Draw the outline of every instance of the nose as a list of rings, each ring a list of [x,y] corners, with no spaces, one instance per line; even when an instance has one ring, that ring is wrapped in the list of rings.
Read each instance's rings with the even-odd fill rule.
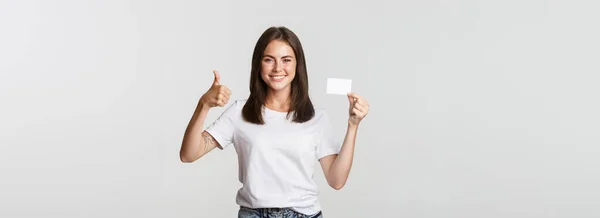
[[[275,72],[281,72],[281,71],[283,67],[282,65],[283,65],[281,61],[275,61],[275,65],[273,69]]]

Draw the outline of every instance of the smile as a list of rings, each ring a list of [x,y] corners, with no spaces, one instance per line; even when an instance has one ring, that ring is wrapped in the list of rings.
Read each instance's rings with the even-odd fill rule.
[[[283,79],[287,77],[287,75],[279,75],[275,76],[269,76],[273,81],[278,82],[282,81]]]

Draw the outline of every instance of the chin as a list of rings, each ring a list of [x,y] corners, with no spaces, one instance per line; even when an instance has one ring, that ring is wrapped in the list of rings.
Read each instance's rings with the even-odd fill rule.
[[[273,91],[277,91],[277,92],[281,91],[285,91],[287,89],[291,89],[291,84],[283,85],[279,84],[275,84],[273,85],[269,85],[269,88]]]
[[[286,90],[286,87],[280,87],[276,86],[278,87],[270,87],[272,91],[277,91],[277,92]]]

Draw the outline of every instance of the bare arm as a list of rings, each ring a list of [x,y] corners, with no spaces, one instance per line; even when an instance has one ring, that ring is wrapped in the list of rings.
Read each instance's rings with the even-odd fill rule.
[[[186,163],[190,163],[195,161],[206,154],[214,149],[215,147],[220,146],[216,140],[207,132],[203,130],[204,123],[210,107],[200,104],[189,123],[183,138],[183,140],[180,152],[180,158],[182,162]]]
[[[354,93],[349,93],[348,97],[350,104],[348,126],[346,134],[341,148],[339,154],[335,155],[331,155],[321,158],[320,161],[324,174],[329,185],[333,188],[337,190],[341,189],[345,184],[348,178],[352,165],[354,154],[356,137],[360,121],[366,116],[369,110],[369,104],[364,98]]]
[[[345,138],[340,151],[339,154],[330,155],[320,159],[321,166],[323,170],[326,179],[329,185],[333,188],[337,190],[341,189],[345,184],[348,178],[352,164],[354,155],[356,134],[359,126],[350,124],[349,123]]]
[[[219,83],[220,77],[217,71],[213,71],[215,76],[214,82],[211,87],[200,99],[192,117],[186,129],[180,151],[180,160],[185,163],[190,163],[195,161],[204,155],[213,150],[216,146],[220,146],[216,140],[207,132],[203,128],[207,115],[211,107],[217,106],[222,107],[227,103],[231,94],[230,90],[225,86],[224,86]]]

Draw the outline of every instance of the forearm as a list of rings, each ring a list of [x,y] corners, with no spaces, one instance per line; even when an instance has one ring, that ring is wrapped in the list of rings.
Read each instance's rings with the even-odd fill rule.
[[[203,104],[199,103],[186,129],[183,139],[180,152],[180,158],[182,162],[192,162],[196,160],[202,156],[202,152],[206,146],[202,138],[202,133],[204,129],[204,124],[210,107]]]
[[[343,187],[347,180],[350,172],[353,160],[355,147],[355,143],[358,127],[358,125],[351,124],[349,123],[345,137],[340,151],[330,167],[329,172],[331,178],[330,185],[340,188]]]

